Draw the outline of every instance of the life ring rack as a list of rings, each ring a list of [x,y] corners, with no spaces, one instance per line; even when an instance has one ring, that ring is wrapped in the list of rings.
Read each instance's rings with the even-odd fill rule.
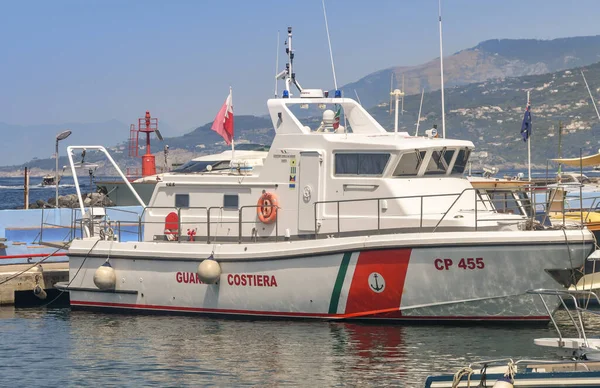
[[[259,198],[257,205],[257,214],[258,218],[262,223],[266,224],[270,224],[276,221],[277,217],[278,207],[278,200],[277,196],[273,193],[268,192],[264,192]]]

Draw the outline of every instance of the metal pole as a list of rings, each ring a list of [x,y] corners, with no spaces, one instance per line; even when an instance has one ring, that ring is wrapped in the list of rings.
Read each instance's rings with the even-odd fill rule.
[[[476,191],[472,191],[474,192],[475,206],[474,205],[475,222],[475,231],[479,230],[478,229],[478,219],[477,202],[477,193]]]
[[[25,167],[24,174],[24,209],[28,209],[29,207],[29,178],[28,169],[29,168]]]
[[[583,211],[582,189],[583,184],[580,180],[580,208],[581,228],[585,228],[584,222]],[[582,180],[583,175],[582,166],[582,148],[580,148],[580,178],[578,179]]]
[[[58,149],[59,142],[58,137],[56,140],[55,155],[56,160],[55,163],[55,207],[58,208],[58,195],[59,197],[58,190],[58,185],[59,181],[58,174],[58,168],[59,162],[58,163],[59,154],[58,156],[59,148]]]
[[[530,131],[528,138],[527,136],[528,156],[528,179],[530,183],[531,181],[531,128]],[[530,93],[531,92],[527,91],[527,107],[531,106],[530,105]]]
[[[338,200],[337,205],[337,233],[338,239],[340,236],[340,203]]]
[[[442,126],[443,138],[447,137],[446,136],[445,115],[444,90],[444,85],[443,62],[443,58],[442,35],[442,27],[441,4],[441,0],[439,0],[439,23],[440,45],[440,60],[441,82],[441,94],[442,116]]]
[[[395,118],[394,133],[397,134],[398,130],[398,114],[399,96],[400,98],[399,94],[395,94]]]
[[[420,199],[420,231],[422,231],[423,225],[423,196],[421,196]]]
[[[416,129],[415,136],[419,135],[418,134],[419,127],[422,108],[424,93],[424,89],[423,87],[421,97],[419,110],[417,123],[416,125]]]
[[[238,244],[241,244],[242,240],[242,214],[243,206],[239,209],[238,216],[238,230],[239,228],[238,235]]]
[[[377,202],[377,225],[378,235],[380,232],[380,200],[378,197]]]

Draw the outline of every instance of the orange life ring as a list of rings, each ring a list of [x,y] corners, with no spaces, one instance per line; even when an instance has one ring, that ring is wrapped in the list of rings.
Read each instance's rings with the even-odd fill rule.
[[[277,195],[268,192],[264,192],[259,199],[257,205],[257,214],[259,219],[262,223],[269,224],[274,223],[277,217],[278,203]]]

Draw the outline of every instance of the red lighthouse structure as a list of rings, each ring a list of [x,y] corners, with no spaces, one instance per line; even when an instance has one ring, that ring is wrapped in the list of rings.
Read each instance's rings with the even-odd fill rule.
[[[158,119],[151,117],[150,112],[146,111],[145,117],[139,118],[137,128],[133,125],[131,125],[130,132],[129,155],[132,157],[139,157],[139,141],[140,133],[146,133],[146,152],[142,157],[142,175],[143,177],[157,174],[156,173],[155,157],[151,152],[150,134],[154,132],[161,141],[162,137],[158,129]]]

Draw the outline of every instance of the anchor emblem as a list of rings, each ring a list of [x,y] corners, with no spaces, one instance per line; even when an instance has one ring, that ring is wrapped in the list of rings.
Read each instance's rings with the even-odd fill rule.
[[[382,293],[385,288],[385,280],[381,274],[374,272],[369,275],[368,281],[371,289],[371,290],[377,293]]]

